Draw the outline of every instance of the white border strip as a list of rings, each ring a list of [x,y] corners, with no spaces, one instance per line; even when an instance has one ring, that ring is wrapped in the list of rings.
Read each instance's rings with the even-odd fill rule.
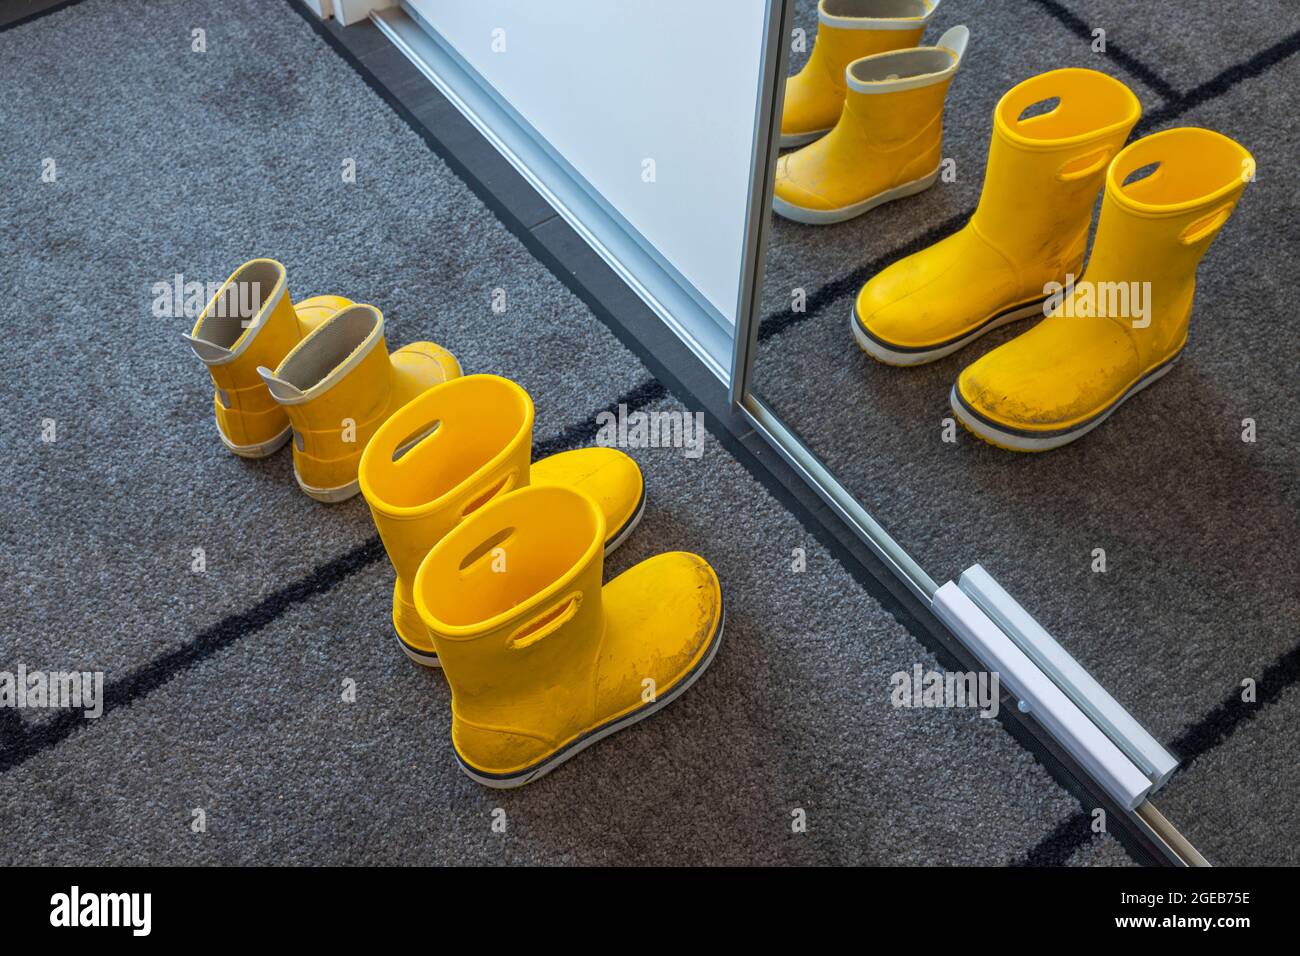
[[[942,622],[949,627],[989,670],[998,674],[1001,684],[1020,701],[1021,708],[1028,711],[1071,755],[1107,793],[1127,810],[1135,810],[1152,790],[1152,782],[1010,639],[956,584],[950,581],[937,589],[932,607]]]
[[[1121,705],[980,565],[976,564],[962,573],[958,585],[1008,636],[1107,736],[1153,782],[1152,793],[1161,788],[1178,767],[1178,760],[1167,750]]]

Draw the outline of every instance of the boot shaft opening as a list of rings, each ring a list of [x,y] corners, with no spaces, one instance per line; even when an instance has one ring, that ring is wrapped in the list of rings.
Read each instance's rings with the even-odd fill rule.
[[[192,338],[226,349],[231,350],[251,326],[252,322],[278,292],[284,277],[284,267],[272,260],[260,259],[251,261],[238,268],[217,293],[197,321]]]
[[[496,500],[470,516],[433,547],[421,565],[415,582],[416,602],[427,625],[440,636],[470,638],[524,621],[546,606],[572,594],[578,603],[599,599],[605,529],[604,515],[591,497],[561,485],[523,488]]]
[[[515,469],[511,461],[521,448],[525,461],[530,453],[533,406],[529,395],[515,383],[493,375],[474,375],[450,381],[430,390],[401,409],[375,433],[362,456],[359,475],[367,501],[381,511],[397,514],[415,509],[432,510],[440,506],[446,496],[465,485],[479,482],[483,487],[475,486],[465,507],[468,515],[501,492],[513,489],[501,485],[510,477],[498,471]]]
[[[960,25],[947,31],[935,46],[890,51],[861,58],[851,63],[847,69],[847,81],[849,88],[862,93],[886,93],[918,88],[946,81],[957,71],[969,38],[969,30]]]
[[[1004,95],[995,110],[995,129],[1014,143],[1031,148],[1053,148],[1075,142],[1103,138],[1120,129],[1134,125],[1141,114],[1139,101],[1127,86],[1106,74],[1087,69],[1067,68],[1045,73],[1023,81]]]
[[[919,25],[933,13],[938,4],[938,0],[931,2],[927,0],[821,0],[819,7],[819,20],[832,26],[854,28],[887,28],[891,22],[906,21],[902,25],[910,27]],[[871,21],[885,21],[877,23]]]
[[[1203,203],[1210,203],[1240,189],[1253,173],[1254,163],[1250,153],[1234,140],[1209,130],[1187,127],[1163,131],[1134,142],[1117,156],[1108,172],[1108,189],[1117,200],[1126,206],[1150,214],[1175,213]]]

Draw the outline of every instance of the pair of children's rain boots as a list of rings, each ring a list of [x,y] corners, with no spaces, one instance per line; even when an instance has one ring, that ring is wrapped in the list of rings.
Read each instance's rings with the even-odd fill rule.
[[[1123,83],[1097,71],[1061,68],[1026,80],[1004,95],[994,111],[992,139],[980,203],[966,227],[928,248],[894,263],[868,281],[857,296],[850,324],[859,347],[884,364],[910,366],[942,359],[995,328],[1032,315],[1043,318],[1035,327],[983,356],[961,372],[949,395],[954,413],[966,428],[985,441],[1015,451],[1042,451],[1065,445],[1097,427],[1130,397],[1167,373],[1186,344],[1198,263],[1233,210],[1255,168],[1250,154],[1234,140],[1205,129],[1176,127],[1123,145],[1141,115],[1139,101]],[[1105,187],[1096,235],[1084,270],[1094,203]]]
[[[422,391],[461,375],[460,365],[449,351],[431,342],[416,342],[389,353],[385,339],[383,314],[375,307],[328,294],[292,303],[284,265],[272,259],[254,259],[238,268],[211,299],[186,339],[207,368],[213,380],[216,427],[224,446],[243,458],[263,458],[275,452],[293,436],[294,475],[303,491],[320,502],[340,502],[358,492],[357,471],[364,445],[386,419]]]
[[[294,436],[294,470],[302,490],[322,501],[341,501],[362,490],[397,574],[392,619],[403,652],[420,664],[443,667],[452,689],[452,742],[460,766],[471,778],[492,787],[516,787],[538,778],[590,744],[657,711],[689,687],[713,660],[723,628],[722,594],[716,574],[704,559],[684,551],[658,554],[603,585],[603,558],[626,540],[645,512],[644,482],[637,463],[616,448],[585,448],[532,461],[533,402],[516,383],[493,375],[463,376],[454,356],[438,345],[422,341],[388,353],[379,310],[331,295],[291,303],[283,265],[261,258],[237,269],[204,311],[187,340],[212,374],[217,431],[226,447],[242,457],[265,458]]]
[[[947,91],[960,65],[970,34],[965,26],[946,30],[935,46],[916,46],[938,6],[938,0],[820,0],[818,34],[806,65],[787,82],[781,122],[781,146],[801,148],[778,159],[773,200],[774,212],[793,221],[817,225],[846,221],[886,202],[924,191],[938,179],[942,162],[942,116]]]
[[[501,789],[530,783],[596,741],[659,710],[689,687],[710,664],[719,646],[723,625],[722,594],[716,574],[702,557],[681,551],[650,557],[602,586],[604,558],[627,539],[645,511],[644,482],[635,461],[614,448],[583,448],[532,461],[533,402],[524,388],[495,375],[471,375],[430,389],[385,422],[365,449],[360,466],[359,483],[394,568],[393,624],[403,651],[418,664],[441,667],[452,689],[452,741],[458,764],[472,779]]]

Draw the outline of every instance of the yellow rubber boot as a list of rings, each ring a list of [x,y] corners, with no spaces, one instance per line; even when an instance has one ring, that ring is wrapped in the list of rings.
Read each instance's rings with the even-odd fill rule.
[[[994,129],[981,197],[975,214],[961,230],[930,247],[894,263],[868,281],[857,297],[850,325],[860,347],[877,360],[890,365],[920,365],[951,354],[992,329],[1024,317],[1042,315],[1047,286],[1081,270],[1093,207],[1110,161],[1118,153],[1140,114],[1140,102],[1124,84],[1099,72],[1072,68],[1048,72],[1020,83],[1003,96],[994,111]],[[1059,99],[1051,110],[1027,116],[1031,108]]]
[[[625,540],[641,519],[645,503],[643,478],[636,462],[619,450],[602,447],[572,450],[531,463],[534,405],[528,393],[513,381],[492,375],[470,375],[430,390],[399,410],[373,436],[360,460],[359,483],[396,573],[393,601],[393,624],[404,654],[424,666],[438,666],[438,653],[414,606],[413,587],[417,570],[430,549],[466,517],[490,501],[526,485],[575,487],[595,499],[606,517],[605,553],[610,553]]]
[[[459,376],[460,366],[450,352],[431,342],[418,342],[403,347],[390,354],[385,343],[382,313],[371,305],[355,304],[337,313],[304,339],[274,369],[257,368],[273,399],[287,414],[294,431],[294,470],[299,486],[310,496],[325,503],[346,500],[358,492],[357,472],[361,456],[368,440],[395,411],[425,390]]]
[[[518,787],[537,779],[592,743],[650,715],[677,697],[701,675],[715,656],[723,630],[723,599],[716,574],[703,558],[684,552],[663,553],[630,569],[602,588],[605,517],[597,503],[581,492],[561,487],[532,487],[516,491],[480,509],[436,544],[419,568],[415,584],[416,607],[433,637],[452,691],[452,743],[459,765],[473,780],[494,788]]]
[[[303,337],[351,301],[339,296],[315,296],[293,305],[290,300],[284,266],[273,259],[253,259],[238,268],[226,281],[200,315],[191,333],[183,336],[208,369],[214,385],[214,411],[219,436],[227,449],[244,458],[262,458],[278,450],[289,438],[291,431],[287,416],[270,395],[256,370],[259,365],[276,365]]]
[[[855,60],[847,69],[847,93],[840,119],[828,135],[778,160],[772,210],[785,218],[808,224],[826,224],[849,220],[887,201],[918,193],[932,185],[939,175],[942,152],[942,119],[945,97],[970,37],[966,26],[949,29],[935,46],[889,52]]]
[[[787,80],[781,120],[781,147],[802,146],[829,132],[838,122],[845,97],[845,70],[850,63],[865,56],[916,46],[940,0],[819,0],[818,23],[813,49],[802,70]]]
[[[1155,133],[1124,148],[1110,166],[1097,234],[1085,275],[1053,296],[1051,314],[1032,329],[982,357],[961,374],[951,394],[952,407],[965,426],[982,439],[1016,451],[1043,451],[1069,443],[1095,428],[1131,396],[1167,373],[1186,343],[1198,263],[1235,206],[1254,170],[1253,158],[1241,145],[1217,133],[1193,127]],[[1125,185],[1132,173],[1155,164],[1154,172]]]

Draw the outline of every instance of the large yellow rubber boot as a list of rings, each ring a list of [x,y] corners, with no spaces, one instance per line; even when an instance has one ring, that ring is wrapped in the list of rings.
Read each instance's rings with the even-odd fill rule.
[[[359,492],[357,473],[363,449],[377,430],[397,410],[420,393],[460,375],[460,366],[450,352],[431,342],[416,342],[389,353],[384,336],[382,312],[370,305],[357,304],[341,310],[305,338],[273,369],[257,368],[273,398],[287,414],[294,431],[294,472],[300,488],[310,496],[325,503],[345,500]]]
[[[772,209],[781,216],[805,224],[826,224],[849,220],[883,203],[918,193],[932,185],[939,175],[942,156],[942,120],[945,97],[970,37],[966,26],[947,30],[936,46],[894,51],[858,59],[847,67],[847,91],[843,110],[833,130],[821,139],[778,160]]]
[[[589,745],[661,709],[697,680],[716,655],[723,629],[723,600],[716,573],[701,557],[683,552],[663,553],[639,564],[602,587],[605,516],[595,501],[583,493],[564,487],[530,487],[511,493],[476,512],[435,545],[421,565],[415,583],[416,606],[434,640],[452,691],[452,745],[461,768],[473,779],[492,788],[518,787],[535,780]]]
[[[572,450],[531,462],[534,404],[525,390],[512,381],[493,375],[470,375],[430,390],[399,410],[373,436],[360,460],[359,483],[396,573],[393,600],[393,625],[403,652],[424,666],[439,666],[437,651],[415,608],[413,590],[417,570],[430,549],[465,518],[492,500],[529,484],[570,486],[581,490],[598,502],[606,517],[605,553],[610,553],[625,540],[641,519],[645,503],[643,478],[636,462],[619,450],[603,447]]]
[[[865,56],[915,46],[939,4],[939,0],[819,0],[818,23],[813,49],[802,70],[787,80],[781,120],[781,147],[802,146],[829,132],[838,122],[845,97],[845,70],[850,63]]]
[[[1054,294],[1050,315],[1032,329],[982,357],[961,374],[951,393],[952,407],[965,426],[980,437],[999,446],[1020,451],[1043,451],[1069,443],[1095,428],[1131,396],[1168,372],[1186,344],[1198,263],[1233,210],[1254,170],[1253,157],[1235,141],[1205,129],[1181,128],[1153,134],[1124,148],[1109,167],[1098,230],[1085,275]],[[1154,165],[1154,171],[1125,185],[1131,175]]]
[[[191,333],[183,336],[208,369],[214,385],[214,413],[219,436],[227,449],[244,458],[262,458],[278,450],[289,438],[291,431],[287,416],[270,395],[257,370],[258,365],[277,365],[301,339],[351,301],[339,296],[323,295],[291,303],[284,265],[272,259],[254,259],[240,266],[225,282],[199,316]]]
[[[1071,68],[1048,72],[1020,83],[1003,96],[994,111],[994,128],[981,197],[975,214],[961,230],[924,250],[894,263],[868,281],[857,297],[850,325],[860,348],[884,364],[909,366],[930,362],[951,354],[992,329],[1021,318],[1042,314],[1047,285],[1081,270],[1093,208],[1107,168],[1141,114],[1139,101],[1123,83],[1099,72]],[[1056,104],[1044,113],[1029,109],[1049,105]]]

